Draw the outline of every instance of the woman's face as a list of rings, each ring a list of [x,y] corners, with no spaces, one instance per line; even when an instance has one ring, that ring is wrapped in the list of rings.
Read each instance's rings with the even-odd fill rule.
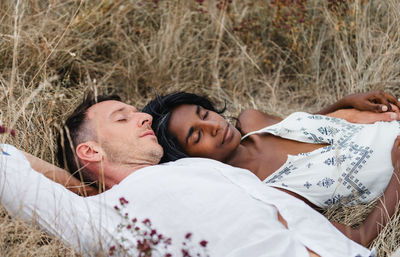
[[[240,132],[226,121],[221,115],[197,105],[190,105],[187,104],[176,107],[172,112],[169,124],[169,132],[172,136],[176,137],[181,147],[189,156],[196,157],[203,157],[218,160],[223,162],[227,160],[240,144],[241,136]]]

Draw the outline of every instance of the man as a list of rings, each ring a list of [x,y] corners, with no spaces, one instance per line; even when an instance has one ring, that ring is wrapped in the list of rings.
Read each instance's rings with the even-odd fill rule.
[[[370,256],[372,252],[348,239],[331,225],[324,217],[307,206],[303,202],[263,184],[249,171],[231,167],[212,160],[189,158],[172,163],[156,166],[163,153],[150,127],[152,118],[115,98],[105,98],[80,105],[75,119],[71,123],[77,122],[76,130],[68,128],[60,145],[75,151],[77,158],[72,155],[61,155],[63,160],[68,160],[82,170],[82,177],[98,181],[100,186],[109,189],[105,193],[86,198],[80,197],[33,171],[19,151],[9,146],[3,146],[0,179],[1,202],[9,212],[28,220],[34,217],[39,224],[86,254],[94,254],[115,247],[125,249],[127,254],[134,254],[136,238],[126,229],[120,229],[125,216],[121,217],[114,207],[122,198],[129,203],[124,210],[131,218],[133,214],[139,220],[150,220],[157,230],[172,238],[172,244],[168,250],[176,255],[181,254],[182,242],[188,234],[193,235],[193,242],[206,242],[209,256]],[[33,168],[45,172],[49,167],[29,156]],[[196,249],[206,244],[196,244],[191,248]],[[72,138],[72,143],[67,142],[65,138]]]

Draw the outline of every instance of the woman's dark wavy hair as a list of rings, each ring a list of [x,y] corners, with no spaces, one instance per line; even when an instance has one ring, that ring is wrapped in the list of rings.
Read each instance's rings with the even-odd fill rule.
[[[160,163],[177,160],[188,156],[180,146],[176,138],[169,133],[168,130],[171,115],[174,109],[179,106],[185,104],[198,105],[204,108],[219,114],[223,113],[226,109],[226,107],[220,110],[216,109],[211,101],[205,97],[190,93],[184,92],[177,92],[162,96],[157,95],[155,99],[150,102],[141,110],[149,114],[153,117],[152,127],[158,139],[159,144],[163,147],[164,153]]]

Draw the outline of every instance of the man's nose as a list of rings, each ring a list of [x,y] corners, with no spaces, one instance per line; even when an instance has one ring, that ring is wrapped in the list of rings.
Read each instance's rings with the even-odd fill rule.
[[[138,115],[138,127],[141,127],[146,125],[150,127],[151,127],[152,123],[152,116],[146,113],[139,112],[135,114]]]

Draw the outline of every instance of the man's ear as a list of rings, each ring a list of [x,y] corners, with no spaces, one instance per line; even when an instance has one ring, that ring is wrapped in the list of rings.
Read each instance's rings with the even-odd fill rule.
[[[103,153],[102,149],[99,145],[99,144],[93,141],[89,141],[80,144],[76,147],[76,151],[77,157],[81,160],[85,162],[90,162],[92,163],[101,161],[103,157]]]

